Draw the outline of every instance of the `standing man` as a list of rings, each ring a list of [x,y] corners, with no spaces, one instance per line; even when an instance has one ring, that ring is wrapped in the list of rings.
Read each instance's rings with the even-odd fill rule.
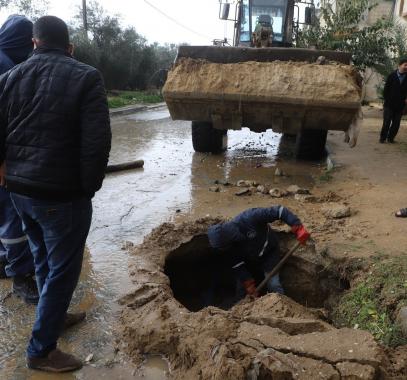
[[[271,272],[280,259],[279,241],[276,234],[270,226],[274,221],[281,220],[290,226],[298,241],[305,245],[310,235],[301,223],[300,219],[284,206],[274,206],[267,208],[251,208],[234,217],[231,221],[214,225],[208,228],[208,237],[210,246],[223,254],[233,269],[237,282],[237,298],[243,298],[245,294],[257,297],[255,274],[261,271],[264,276]],[[267,285],[268,291],[283,294],[284,290],[280,282],[279,274],[275,274],[269,281]]]
[[[67,25],[59,18],[52,16],[43,16],[35,23],[33,33],[34,53],[31,58],[0,77],[0,162],[7,186],[15,206],[24,224],[34,258],[37,283],[40,296],[31,338],[27,350],[27,364],[29,368],[47,371],[60,372],[75,370],[82,366],[82,361],[57,349],[57,341],[63,329],[84,318],[84,313],[70,315],[67,311],[80,274],[85,243],[91,223],[92,209],[91,199],[102,184],[110,150],[111,136],[109,113],[104,85],[100,73],[94,68],[77,61],[72,57],[73,47],[70,43]]]
[[[13,293],[22,298],[26,303],[33,304],[37,304],[39,299],[36,282],[33,280],[34,268],[33,257],[30,250],[27,237],[22,229],[22,222],[15,209],[9,194],[5,187],[0,185],[0,278],[12,278],[13,282]],[[4,73],[16,65],[26,60],[33,50],[32,33],[33,35],[33,23],[24,16],[12,15],[6,21],[0,29],[0,74]]]
[[[390,143],[394,143],[394,139],[397,134],[399,129],[404,107],[406,106],[407,90],[407,58],[400,59],[398,69],[391,73],[388,77],[385,84],[384,91],[383,125],[381,131],[379,143],[383,143],[386,141]]]

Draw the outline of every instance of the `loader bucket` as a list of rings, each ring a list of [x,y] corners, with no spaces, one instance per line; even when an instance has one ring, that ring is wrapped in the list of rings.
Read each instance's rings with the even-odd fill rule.
[[[254,48],[203,46],[180,46],[175,63],[169,74],[163,90],[163,95],[173,119],[212,122],[214,127],[220,129],[239,129],[244,126],[258,132],[272,129],[276,132],[297,133],[303,129],[338,130],[346,131],[359,111],[361,99],[361,89],[357,70],[350,65],[351,58],[349,53],[290,48]],[[318,64],[317,60],[321,56],[325,57],[325,64]]]

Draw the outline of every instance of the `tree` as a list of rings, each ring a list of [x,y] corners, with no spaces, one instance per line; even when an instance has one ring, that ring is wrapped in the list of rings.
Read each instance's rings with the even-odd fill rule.
[[[361,72],[376,66],[388,58],[388,54],[394,53],[395,45],[394,24],[391,18],[387,18],[378,20],[372,25],[363,25],[362,21],[365,14],[377,5],[368,0],[338,0],[336,9],[335,11],[330,3],[325,4],[321,9],[321,15],[316,24],[299,32],[298,39],[298,46],[303,47],[308,47],[313,46],[319,49],[323,49],[350,52],[354,63]]]
[[[9,9],[9,10],[23,14],[34,21],[47,13],[49,6],[49,0],[0,0],[0,9],[3,8]]]
[[[107,14],[97,1],[93,1],[88,4],[87,15],[89,37],[84,31],[82,20],[82,9],[79,9],[75,18],[76,22],[71,27],[71,32],[75,48],[75,55],[77,59],[97,67],[103,74],[107,88],[112,89],[145,89],[154,83],[154,75],[161,69],[168,69],[174,60],[176,53],[176,45],[170,45],[148,44],[146,39],[132,27],[122,28],[119,16],[112,16]]]

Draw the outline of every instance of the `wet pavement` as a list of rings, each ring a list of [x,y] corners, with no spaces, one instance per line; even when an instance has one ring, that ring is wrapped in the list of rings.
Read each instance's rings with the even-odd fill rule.
[[[215,180],[234,182],[244,178],[283,187],[293,183],[302,186],[311,186],[321,169],[321,164],[296,162],[291,157],[292,142],[280,143],[280,136],[271,132],[256,134],[246,130],[229,132],[229,149],[222,155],[193,153],[189,122],[171,121],[167,109],[163,108],[112,119],[113,140],[110,164],[115,164],[140,159],[145,161],[144,168],[107,175],[104,185],[94,199],[94,216],[88,240],[82,275],[72,303],[72,310],[85,310],[88,314],[86,324],[75,327],[60,339],[60,348],[68,350],[83,358],[92,357],[84,369],[73,374],[59,375],[57,379],[97,379],[102,378],[158,380],[166,378],[167,364],[162,358],[148,358],[143,368],[136,368],[127,362],[114,348],[114,328],[119,310],[117,299],[131,288],[128,270],[129,256],[124,248],[125,242],[140,243],[145,235],[162,222],[186,217],[193,218],[209,214],[230,216],[245,208],[270,203],[270,198],[264,199],[236,197],[233,190],[223,190],[221,203],[218,193],[207,191]],[[25,305],[10,294],[10,281],[1,280],[0,285],[0,379],[22,379],[43,380],[57,377],[27,370],[24,361],[24,351],[34,316],[34,308]],[[290,174],[286,177],[274,177],[275,166]]]

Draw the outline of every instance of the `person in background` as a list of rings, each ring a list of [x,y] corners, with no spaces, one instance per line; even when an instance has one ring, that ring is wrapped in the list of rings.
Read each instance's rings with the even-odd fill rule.
[[[55,372],[73,371],[82,367],[82,361],[74,356],[57,349],[57,341],[63,330],[83,320],[86,313],[68,313],[68,308],[81,271],[84,249],[91,222],[93,195],[101,188],[109,156],[111,141],[110,121],[106,93],[102,77],[97,69],[77,61],[72,56],[73,50],[66,23],[55,16],[43,16],[35,22],[33,30],[34,51],[33,56],[0,77],[0,177],[5,181],[14,205],[21,219],[34,256],[36,280],[40,296],[31,338],[27,348],[27,366],[33,369]]]
[[[383,125],[381,130],[379,143],[383,143],[386,141],[393,144],[399,129],[403,111],[406,105],[407,91],[407,57],[405,57],[400,59],[398,68],[388,76],[385,84],[383,96],[384,96]]]
[[[10,194],[4,186],[0,186],[0,278],[12,278],[13,284],[12,289],[14,294],[23,299],[26,303],[33,304],[37,304],[39,298],[36,283],[33,278],[34,272],[34,264],[27,237],[23,231],[22,226],[22,222],[15,209],[10,197]],[[33,26],[32,22],[23,16],[17,15],[12,15],[6,21],[0,29],[0,74],[5,73],[16,65],[26,60],[33,51],[33,44],[32,40]]]
[[[208,230],[208,238],[210,246],[221,254],[228,260],[237,280],[237,297],[242,298],[246,295],[257,297],[255,276],[255,272],[262,271],[265,276],[273,269],[280,259],[280,252],[278,238],[270,225],[273,221],[281,220],[290,226],[298,241],[305,245],[310,235],[303,225],[299,218],[286,208],[278,205],[267,208],[251,208],[241,213],[230,221],[210,226]],[[278,273],[269,280],[267,285],[268,291],[283,294],[284,292]]]

